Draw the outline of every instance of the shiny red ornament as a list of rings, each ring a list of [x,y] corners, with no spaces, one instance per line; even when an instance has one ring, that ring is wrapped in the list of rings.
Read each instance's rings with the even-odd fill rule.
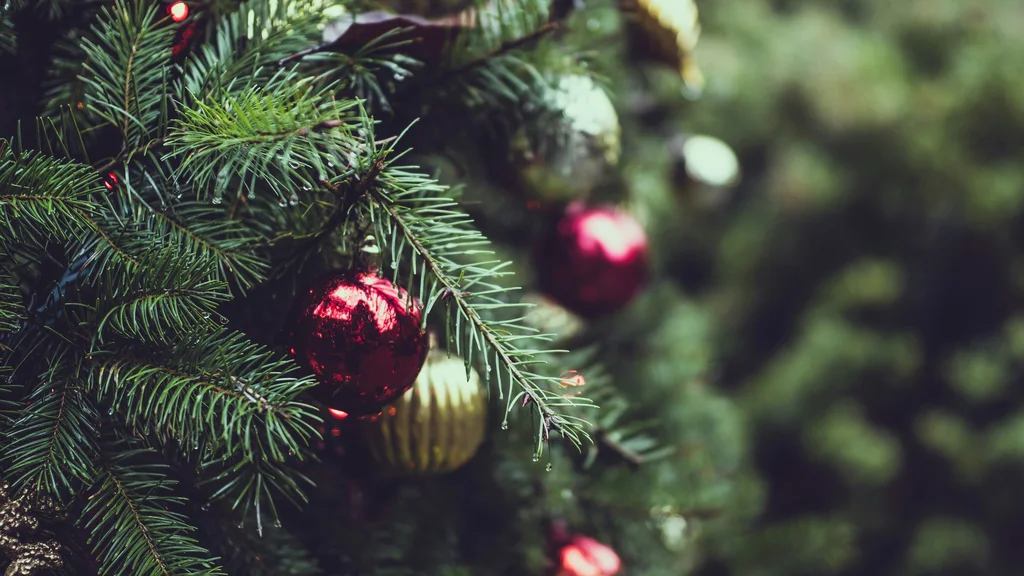
[[[420,331],[421,311],[418,303],[390,282],[372,273],[336,274],[319,279],[299,303],[293,315],[289,332],[291,352],[298,362],[314,372],[320,383],[310,393],[335,413],[359,416],[376,412],[409,389],[423,366],[429,348],[427,335]]]
[[[612,548],[586,536],[573,536],[569,542],[559,552],[560,570],[557,576],[613,576],[621,570],[621,561],[617,554]]]
[[[645,231],[632,216],[613,207],[607,206],[589,208],[578,203],[568,206],[565,214],[539,249],[538,258],[540,288],[567,309],[587,318],[599,317],[618,311],[631,301],[645,286],[649,276],[648,240]]]

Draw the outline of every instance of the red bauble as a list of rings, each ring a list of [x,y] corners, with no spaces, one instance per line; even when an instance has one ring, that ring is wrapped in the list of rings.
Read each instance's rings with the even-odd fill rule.
[[[311,391],[313,396],[330,408],[357,416],[376,412],[410,388],[424,363],[429,348],[427,334],[420,332],[421,312],[418,302],[409,303],[408,295],[389,281],[371,273],[335,274],[319,279],[300,301],[291,321],[290,334],[291,351],[297,361],[313,371],[321,383]]]
[[[628,214],[613,207],[584,207],[581,203],[568,206],[565,214],[541,247],[538,255],[540,288],[566,308],[584,317],[592,318],[616,312],[625,306],[642,290],[649,276],[648,238],[639,223]]]
[[[621,561],[613,549],[589,537],[576,535],[559,551],[560,570],[557,576],[613,576],[621,570]]]

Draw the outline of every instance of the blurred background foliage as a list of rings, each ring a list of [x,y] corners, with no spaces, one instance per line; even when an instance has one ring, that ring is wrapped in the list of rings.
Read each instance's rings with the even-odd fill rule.
[[[1024,389],[1020,388],[1024,347],[1022,220],[1024,191],[1024,10],[1019,0],[719,0],[699,2],[703,31],[696,55],[709,80],[700,100],[673,97],[680,86],[668,71],[645,70],[621,76],[627,184],[658,247],[663,270],[682,286],[690,304],[668,312],[673,334],[655,339],[699,341],[698,332],[714,326],[708,371],[715,385],[736,396],[753,470],[736,484],[731,519],[709,527],[701,575],[898,574],[902,575],[1019,574],[1024,562],[1019,539],[1024,530],[1024,466]],[[714,135],[734,147],[744,171],[741,185],[712,197],[678,174],[680,161],[666,141],[685,132]],[[645,370],[675,370],[661,354]]]

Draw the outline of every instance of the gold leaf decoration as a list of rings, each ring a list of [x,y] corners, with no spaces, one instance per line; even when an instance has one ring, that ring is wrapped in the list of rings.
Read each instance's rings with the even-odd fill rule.
[[[692,92],[699,93],[704,87],[704,77],[696,61],[695,51],[701,32],[698,9],[695,0],[620,0],[620,7],[626,12],[633,15],[638,26],[643,33],[643,45],[651,57],[677,68],[685,84]]]
[[[0,567],[5,567],[4,576],[32,576],[42,574],[62,566],[63,562],[60,552],[60,546],[56,541],[38,538],[40,523],[37,517],[41,512],[57,516],[60,512],[59,507],[47,497],[40,495],[33,499],[27,493],[12,499],[9,495],[9,485],[5,483],[0,486]]]

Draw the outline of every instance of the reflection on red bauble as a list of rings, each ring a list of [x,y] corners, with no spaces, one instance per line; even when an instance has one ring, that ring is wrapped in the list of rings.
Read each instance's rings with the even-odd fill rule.
[[[630,215],[613,207],[585,207],[581,203],[568,206],[565,214],[541,247],[538,255],[540,288],[563,306],[584,317],[592,318],[616,312],[627,304],[642,290],[649,276],[649,261],[647,236],[638,222]]]
[[[621,561],[613,549],[591,538],[584,536],[573,536],[569,542],[562,548],[559,554],[560,568],[559,576],[612,576],[618,573],[621,568]]]
[[[389,281],[372,273],[335,274],[319,279],[300,301],[291,321],[289,333],[291,352],[298,362],[314,372],[321,384],[311,390],[314,397],[335,411],[357,416],[376,412],[410,388],[424,363],[428,349],[428,336],[420,331],[421,309],[415,300],[410,304],[408,295]]]

